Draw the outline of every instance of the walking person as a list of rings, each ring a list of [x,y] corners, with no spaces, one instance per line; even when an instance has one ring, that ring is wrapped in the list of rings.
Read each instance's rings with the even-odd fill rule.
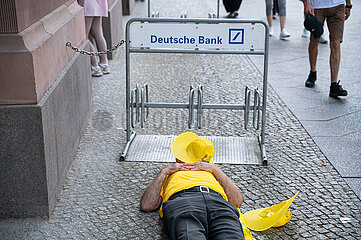
[[[85,25],[87,38],[89,38],[89,34],[94,38],[98,51],[104,51],[108,48],[103,34],[102,23],[102,17],[108,17],[108,9],[107,0],[78,0],[79,4],[84,7]],[[105,74],[110,73],[110,68],[108,62],[107,56],[108,55],[104,54],[99,56],[100,60],[99,63],[96,56],[91,56],[91,71],[93,77],[99,77]],[[95,52],[96,48],[90,40],[89,42],[90,52]]]
[[[344,21],[348,19],[350,15],[350,11],[352,7],[351,0],[303,0],[304,6],[304,12],[305,16],[308,14],[313,14],[323,26],[326,19],[329,31],[330,49],[330,61],[331,83],[329,94],[330,97],[347,96],[347,91],[339,84],[338,77],[341,55],[340,45],[343,40]],[[309,75],[305,83],[306,87],[314,87],[317,76],[316,64],[318,53],[318,46],[321,38],[316,39],[311,35],[308,50],[309,55],[310,71]]]
[[[280,39],[283,40],[288,39],[290,36],[290,34],[286,32],[285,28],[286,20],[286,0],[278,0],[278,4],[280,20]],[[266,14],[269,27],[269,36],[273,36],[274,32],[273,25],[272,26],[273,12],[273,0],[265,0],[266,4]]]

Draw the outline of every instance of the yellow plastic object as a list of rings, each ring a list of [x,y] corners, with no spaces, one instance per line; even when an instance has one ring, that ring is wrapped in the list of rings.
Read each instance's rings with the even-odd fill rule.
[[[272,226],[273,227],[280,227],[284,225],[290,221],[291,219],[291,213],[289,208],[286,212],[277,223]]]
[[[245,222],[246,226],[252,230],[257,231],[263,231],[275,226],[279,227],[284,225],[290,220],[291,216],[289,209],[289,207],[294,199],[300,192],[299,190],[294,196],[287,200],[275,205],[265,208],[258,209],[247,212],[244,215]],[[287,217],[287,213],[289,213],[288,215]]]
[[[203,161],[207,162],[211,162],[213,155],[214,157],[215,151],[212,143],[207,139],[203,137],[200,137],[196,134],[192,132],[185,132],[176,137],[173,142],[171,148],[173,155],[178,159],[184,162],[191,163]]]
[[[243,213],[241,212],[239,208],[238,207],[239,215],[240,215],[239,219],[242,226],[243,231],[244,235],[244,239],[247,240],[255,240],[252,235],[249,229],[245,224],[245,221]]]

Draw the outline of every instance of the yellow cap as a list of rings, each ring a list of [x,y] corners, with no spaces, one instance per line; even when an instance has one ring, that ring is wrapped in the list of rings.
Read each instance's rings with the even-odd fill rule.
[[[288,222],[291,218],[291,213],[289,207],[294,199],[300,192],[299,190],[294,196],[287,200],[278,204],[265,208],[258,209],[250,211],[244,214],[244,217],[246,226],[255,231],[263,231],[268,229],[272,227],[278,227],[282,226]]]
[[[214,157],[215,151],[212,142],[205,138],[204,137],[200,137],[196,134],[192,132],[185,132],[176,137],[173,142],[171,148],[173,155],[178,159],[184,162],[191,163],[198,162],[202,161],[211,162],[213,155]]]
[[[273,227],[280,227],[284,225],[290,221],[291,219],[291,213],[289,208],[286,212],[280,219],[277,223],[272,226]]]

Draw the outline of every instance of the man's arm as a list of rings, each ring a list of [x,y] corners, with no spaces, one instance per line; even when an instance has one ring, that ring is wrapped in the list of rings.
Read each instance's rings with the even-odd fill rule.
[[[351,9],[349,8],[345,8],[345,19],[346,21],[349,17],[351,12]],[[351,6],[351,0],[346,0],[346,6]]]
[[[158,174],[148,186],[143,195],[140,202],[140,208],[142,211],[149,212],[156,210],[160,205],[162,201],[160,194],[162,187],[163,183],[168,175],[170,175],[177,171],[182,171],[189,170],[189,166],[188,168],[184,163],[176,163],[169,165],[162,169]]]
[[[313,15],[314,15],[314,10],[309,1],[310,0],[303,0],[304,8],[304,14],[305,16],[309,13]]]
[[[207,163],[203,162],[197,162],[199,163],[195,163],[187,164],[193,166],[190,170],[197,171],[207,171],[213,174],[217,180],[223,188],[227,196],[229,202],[238,208],[242,204],[243,200],[242,194],[241,193],[239,189],[229,177],[218,167],[214,164]]]

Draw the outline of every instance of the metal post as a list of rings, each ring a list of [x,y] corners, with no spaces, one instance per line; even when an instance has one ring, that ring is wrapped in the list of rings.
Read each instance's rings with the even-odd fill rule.
[[[140,116],[141,120],[141,128],[145,127],[144,126],[145,118],[145,90],[144,85],[141,89],[141,118]]]
[[[148,0],[148,19],[150,16],[150,0]]]
[[[254,129],[259,130],[260,122],[260,112],[261,108],[260,103],[261,105],[261,99],[260,94],[258,88],[255,88],[254,91],[254,99],[253,116],[253,128],[256,128]]]
[[[197,107],[197,125],[198,129],[201,129],[202,123],[203,111],[202,113],[203,96],[203,86],[199,86],[198,89],[198,94],[197,98],[198,96]]]
[[[193,86],[190,86],[189,97],[189,112],[188,127],[191,128],[193,127],[193,118],[194,102],[194,91]]]
[[[249,118],[250,102],[251,92],[248,86],[246,86],[245,91],[245,103],[244,118],[244,122],[245,126],[244,126],[247,131],[249,123]]]
[[[261,150],[262,160],[263,165],[267,165],[266,153],[265,146],[265,133],[266,117],[266,113],[267,93],[267,84],[268,78],[267,80],[268,74],[268,65],[269,45],[269,29],[268,25],[264,25],[266,33],[265,34],[265,49],[264,60],[263,81],[263,86],[262,113],[262,117],[261,136],[261,140],[260,145],[261,143]]]
[[[135,90],[134,88],[131,92],[130,101],[130,120],[132,128],[135,128],[134,117],[134,104],[133,106],[134,100],[133,102],[134,98]]]
[[[130,108],[129,104],[130,92],[130,38],[126,38],[126,139],[128,143],[130,141],[131,133],[131,129],[130,131],[131,126],[130,121]],[[129,31],[130,26],[127,26],[126,31],[126,36],[129,36]]]
[[[219,18],[219,9],[220,11],[219,7],[220,9],[219,4],[220,4],[219,1],[221,0],[218,0],[217,3],[217,18]]]
[[[146,84],[144,84],[145,90],[145,102],[147,103],[149,102],[148,91],[148,85]],[[146,112],[145,121],[147,121],[149,116],[149,109],[150,108],[146,107]]]

